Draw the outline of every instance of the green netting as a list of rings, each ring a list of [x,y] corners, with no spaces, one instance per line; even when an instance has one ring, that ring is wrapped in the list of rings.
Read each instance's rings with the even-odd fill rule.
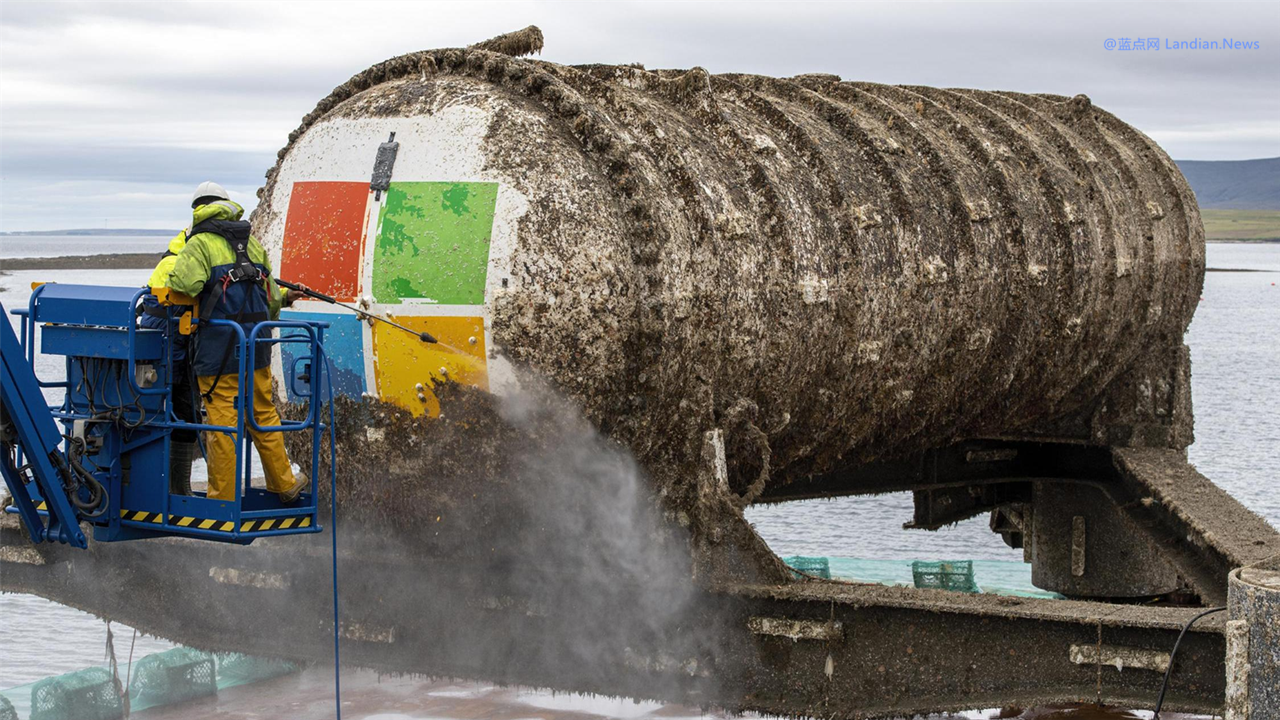
[[[937,562],[917,561],[912,562],[912,572],[914,583],[917,588],[937,589],[973,593],[982,592],[975,581],[972,561],[941,561]]]
[[[111,674],[105,668],[89,668],[39,681],[32,686],[30,720],[113,720],[123,716],[123,705],[113,683]]]
[[[300,665],[286,660],[259,657],[237,653],[217,654],[217,683],[219,688],[223,688],[270,679],[297,672],[302,669]]]
[[[973,560],[974,578],[982,577],[981,589],[983,593],[1025,597],[1034,597],[1062,599],[1061,595],[1036,588],[1031,581],[1031,566],[1020,561],[990,560]],[[914,577],[912,571],[912,559],[867,559],[828,557],[832,579],[903,586],[914,586]]]
[[[131,673],[121,666],[121,680],[129,679],[130,708],[132,712],[209,695],[223,688],[263,681],[299,671],[303,667],[293,662],[231,653],[213,655],[185,648],[177,648],[150,655],[134,662]],[[121,699],[116,696],[108,669],[90,668],[85,670],[0,691],[0,720],[104,720],[121,717],[123,710]]]
[[[822,557],[791,556],[783,559],[784,563],[796,572],[797,577],[808,576],[814,576],[826,579],[831,579],[830,568],[828,558]]]
[[[217,693],[218,687],[216,681],[215,661],[211,654],[187,648],[180,647],[146,656],[135,665],[129,682],[131,703],[148,707],[185,701]]]

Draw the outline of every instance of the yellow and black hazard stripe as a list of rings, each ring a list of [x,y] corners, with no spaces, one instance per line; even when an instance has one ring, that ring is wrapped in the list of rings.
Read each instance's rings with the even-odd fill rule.
[[[246,521],[241,523],[239,532],[266,531],[274,529],[281,530],[296,528],[305,528],[311,526],[311,516],[276,518],[257,521]],[[186,516],[169,515],[169,525],[184,528],[193,528],[223,532],[232,532],[235,528],[235,522]],[[144,511],[121,510],[122,519],[138,522],[147,522],[155,524],[163,524],[163,514]]]
[[[169,515],[169,525],[181,527],[194,527],[207,530],[211,529],[224,532],[231,532],[234,527],[234,522],[173,515]],[[122,519],[138,522],[157,524],[163,524],[163,514],[156,512],[121,510]]]
[[[300,517],[276,518],[257,521],[246,521],[241,523],[239,532],[266,531],[274,529],[279,530],[285,530],[295,528],[305,528],[311,526],[311,516]]]
[[[161,524],[163,520],[163,513],[142,511],[132,511],[121,509],[120,514],[122,519],[137,522],[147,522],[155,524]]]
[[[171,515],[169,524],[177,527],[186,528],[195,528],[205,530],[214,530],[222,532],[232,532],[235,526],[233,521],[224,521],[213,519],[184,516]]]

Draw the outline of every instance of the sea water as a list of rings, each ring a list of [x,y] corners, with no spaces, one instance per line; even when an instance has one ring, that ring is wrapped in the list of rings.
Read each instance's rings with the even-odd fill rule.
[[[16,258],[35,258],[111,254],[154,253],[158,255],[164,252],[171,236],[159,235],[131,236],[36,235],[0,235],[0,271],[4,270],[3,259]]]

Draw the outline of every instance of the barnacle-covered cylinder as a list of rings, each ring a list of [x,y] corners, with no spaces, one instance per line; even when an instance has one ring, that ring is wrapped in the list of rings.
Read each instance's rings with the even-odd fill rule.
[[[368,393],[423,414],[440,412],[432,387],[445,378],[503,394],[544,379],[579,403],[597,425],[645,457],[669,445],[675,435],[745,415],[771,446],[774,475],[818,473],[843,458],[880,459],[969,437],[1017,436],[1096,403],[1114,380],[1155,348],[1178,347],[1200,293],[1204,236],[1193,195],[1173,163],[1149,138],[1091,104],[1087,98],[847,82],[830,75],[773,77],[598,65],[572,67],[473,48],[405,54],[362,72],[319,103],[290,139],[262,192],[255,230],[272,250],[279,274],[441,338],[434,347],[383,324],[369,325],[320,303],[302,303],[293,311],[333,320],[329,348],[336,390],[353,395]],[[386,189],[371,189],[379,147],[397,142]],[[278,372],[292,372],[287,351]]]

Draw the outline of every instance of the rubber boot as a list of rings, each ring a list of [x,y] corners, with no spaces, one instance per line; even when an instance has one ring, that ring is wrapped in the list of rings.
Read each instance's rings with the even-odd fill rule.
[[[196,442],[184,442],[172,441],[170,447],[170,460],[169,479],[170,493],[180,495],[191,495],[191,467],[196,450]]]
[[[283,504],[287,505],[297,501],[303,491],[310,488],[310,482],[308,478],[299,475],[295,477],[294,484],[287,490],[277,494]]]

